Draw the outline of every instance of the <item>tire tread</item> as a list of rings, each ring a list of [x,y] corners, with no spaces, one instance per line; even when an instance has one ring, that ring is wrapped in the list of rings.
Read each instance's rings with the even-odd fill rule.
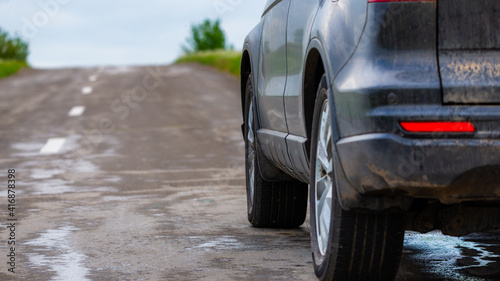
[[[342,214],[355,213],[354,218],[342,217],[341,222],[335,230],[339,235],[339,244],[352,246],[348,248],[345,247],[338,250],[337,262],[334,267],[335,269],[332,280],[344,280],[348,281],[363,280],[393,280],[396,276],[400,260],[404,236],[404,231],[401,231],[402,227],[403,216],[402,212],[391,213],[390,211],[384,211],[376,214],[359,212],[349,212],[342,210]],[[349,261],[347,268],[344,261]]]
[[[256,194],[259,198],[258,202],[253,207],[257,209],[254,212],[253,219],[249,218],[252,225],[256,227],[279,228],[292,228],[299,227],[305,221],[307,208],[307,188],[304,184],[293,181],[279,182],[269,182],[259,179],[262,182],[260,195]]]

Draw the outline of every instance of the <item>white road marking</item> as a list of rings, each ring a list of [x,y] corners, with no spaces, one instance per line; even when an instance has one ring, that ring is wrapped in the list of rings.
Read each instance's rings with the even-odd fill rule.
[[[68,112],[68,116],[73,117],[81,116],[84,112],[85,111],[85,107],[83,106],[75,106]]]
[[[92,87],[87,87],[89,86],[82,88],[82,94],[87,95],[92,93],[93,89]]]
[[[97,75],[93,75],[89,76],[88,80],[91,82],[93,82],[97,81],[98,77]]]
[[[66,142],[66,138],[50,138],[44,146],[40,151],[41,154],[51,154],[58,153],[65,143]]]

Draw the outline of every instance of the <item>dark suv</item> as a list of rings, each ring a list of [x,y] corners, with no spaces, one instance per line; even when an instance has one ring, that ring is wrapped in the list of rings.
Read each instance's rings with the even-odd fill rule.
[[[305,220],[309,184],[311,236],[315,274],[322,280],[392,280],[396,275],[402,250],[405,229],[426,232],[437,229],[448,235],[458,236],[500,227],[500,0],[268,0],[260,23],[246,37],[243,52],[241,74],[242,107],[244,116],[243,131],[246,147],[248,219],[256,227],[288,228],[300,226]]]

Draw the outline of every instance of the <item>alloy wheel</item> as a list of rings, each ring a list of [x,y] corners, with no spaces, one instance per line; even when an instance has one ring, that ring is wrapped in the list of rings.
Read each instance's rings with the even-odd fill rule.
[[[315,173],[315,187],[316,227],[317,239],[320,251],[322,255],[325,255],[327,248],[329,235],[331,226],[331,222],[333,187],[333,166],[331,153],[332,149],[332,134],[331,125],[330,106],[327,99],[323,104],[320,119],[320,125],[317,134],[317,147]]]
[[[256,161],[255,155],[256,151],[254,129],[253,124],[254,120],[253,111],[254,111],[253,106],[253,101],[251,100],[249,105],[249,109],[247,121],[247,126],[248,130],[247,137],[247,156],[249,187],[249,192],[248,196],[249,204],[249,209],[250,213],[253,206],[253,204],[255,189],[255,159]]]

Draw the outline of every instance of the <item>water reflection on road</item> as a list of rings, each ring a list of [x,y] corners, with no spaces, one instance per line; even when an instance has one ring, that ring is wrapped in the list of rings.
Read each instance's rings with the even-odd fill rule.
[[[402,266],[400,272],[400,280],[500,280],[500,233],[489,233],[473,234],[459,238],[444,235],[436,231],[426,234],[422,234],[414,232],[407,232],[405,238],[405,242]],[[416,273],[420,271],[424,273]]]

